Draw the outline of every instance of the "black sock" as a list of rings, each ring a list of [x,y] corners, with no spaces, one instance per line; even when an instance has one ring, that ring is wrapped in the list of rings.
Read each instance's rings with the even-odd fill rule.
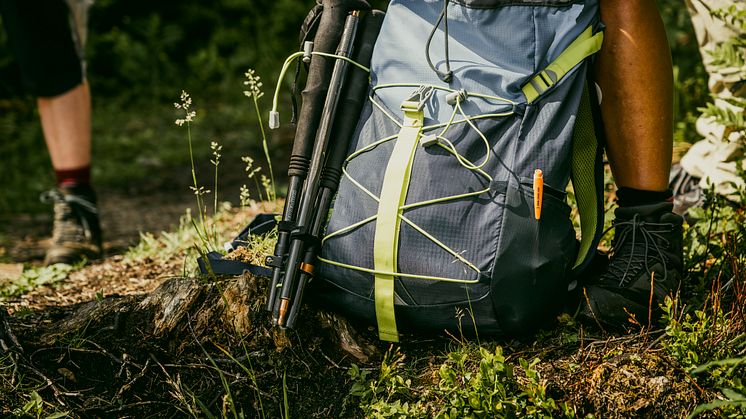
[[[621,187],[616,191],[617,199],[617,204],[621,207],[639,206],[659,203],[664,202],[671,202],[673,196],[670,189],[663,191],[653,191],[630,188],[625,187]]]

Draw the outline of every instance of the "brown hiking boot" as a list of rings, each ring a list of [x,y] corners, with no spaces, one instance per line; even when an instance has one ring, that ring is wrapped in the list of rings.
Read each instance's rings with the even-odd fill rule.
[[[42,202],[54,204],[54,221],[52,243],[46,254],[45,261],[46,265],[61,263],[71,264],[79,262],[84,259],[96,259],[102,257],[102,244],[98,210],[95,192],[88,186],[65,186],[42,193]]]

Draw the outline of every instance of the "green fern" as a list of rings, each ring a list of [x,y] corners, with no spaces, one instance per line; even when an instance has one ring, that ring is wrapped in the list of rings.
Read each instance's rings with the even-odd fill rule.
[[[746,8],[737,4],[733,4],[728,7],[712,11],[711,14],[715,17],[722,20],[735,29],[740,29],[741,32],[746,31]]]
[[[712,64],[718,67],[723,68],[735,69],[743,76],[746,72],[744,66],[746,62],[745,56],[746,52],[746,40],[740,38],[736,38],[715,47],[709,54],[712,59]]]
[[[721,20],[740,34],[717,46],[709,53],[712,65],[723,74],[737,75],[740,80],[746,80],[746,34],[746,6],[733,4],[728,7],[711,11],[712,16]],[[712,102],[699,109],[703,116],[711,118],[717,123],[725,127],[725,137],[734,132],[746,132],[746,99],[737,97],[727,99],[716,98],[727,102],[734,107],[718,106]]]
[[[726,136],[732,132],[746,132],[746,116],[743,111],[737,112],[729,108],[719,107],[712,103],[707,103],[705,107],[699,108],[703,116],[711,118],[717,123],[725,127],[726,131]],[[741,104],[746,106],[746,103]]]

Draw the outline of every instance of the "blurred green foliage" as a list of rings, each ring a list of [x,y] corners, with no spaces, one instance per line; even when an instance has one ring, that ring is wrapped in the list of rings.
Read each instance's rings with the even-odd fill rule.
[[[218,0],[207,3],[195,0],[170,0],[154,2],[143,0],[120,1],[110,0],[97,0],[90,10],[88,44],[86,48],[89,80],[96,95],[102,98],[115,98],[126,102],[147,100],[160,102],[173,99],[173,89],[191,88],[193,94],[212,93],[220,91],[233,81],[242,80],[245,69],[250,66],[262,74],[272,74],[288,53],[296,48],[299,25],[313,1],[306,0]],[[0,72],[8,82],[1,85],[0,99],[23,94],[18,73],[7,48],[0,48]],[[5,43],[5,33],[0,36],[0,42]]]
[[[154,189],[177,185],[186,191],[188,159],[184,132],[173,125],[176,115],[171,104],[177,100],[182,89],[191,92],[198,114],[193,133],[197,141],[195,153],[199,164],[209,165],[209,141],[218,140],[235,154],[227,159],[226,165],[241,170],[240,155],[259,155],[260,146],[250,103],[242,93],[244,73],[250,66],[263,76],[266,86],[274,86],[278,69],[287,54],[297,49],[298,29],[313,0],[219,0],[206,3],[194,0],[132,1],[97,0],[90,11],[88,43],[86,47],[88,76],[93,96],[94,118],[93,126],[94,148],[93,178],[98,187],[136,193],[144,188]],[[35,99],[23,92],[18,68],[7,47],[5,31],[0,29],[0,151],[2,157],[0,172],[4,184],[0,191],[0,213],[40,210],[36,196],[53,184],[53,176],[35,108]]]
[[[709,99],[709,92],[707,86],[707,74],[702,63],[697,41],[684,0],[657,0],[658,6],[666,28],[674,66],[674,142],[695,142],[699,139],[694,128],[695,121],[699,114],[697,108],[703,106]]]
[[[171,105],[184,89],[192,95],[198,115],[193,127],[196,140],[195,158],[209,166],[209,142],[217,138],[225,147],[225,167],[240,170],[240,155],[261,156],[260,139],[254,129],[256,121],[242,92],[243,73],[253,67],[263,79],[265,90],[274,86],[281,63],[290,52],[297,49],[298,28],[313,0],[216,0],[207,3],[195,0],[131,1],[97,0],[90,12],[87,52],[89,77],[94,100],[94,180],[99,187],[136,193],[144,188],[183,187],[186,192],[188,159],[183,131],[172,125],[176,115]],[[22,91],[18,69],[6,45],[4,29],[0,31],[0,177],[4,181],[0,193],[0,213],[38,210],[37,195],[54,183],[36,112],[34,99]],[[707,100],[705,76],[687,12],[682,0],[658,0],[669,34],[676,71],[676,135],[679,140],[696,141],[692,125],[698,110]],[[271,98],[266,94],[260,104],[266,109]],[[281,156],[286,150],[275,147],[275,155]]]

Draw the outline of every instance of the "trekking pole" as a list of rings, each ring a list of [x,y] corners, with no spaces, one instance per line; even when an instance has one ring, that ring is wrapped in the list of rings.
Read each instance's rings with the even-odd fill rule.
[[[289,313],[284,327],[293,328],[302,304],[303,292],[308,281],[312,277],[312,273],[320,247],[321,233],[327,219],[332,200],[338,188],[342,172],[342,167],[363,106],[367,99],[367,93],[369,86],[369,73],[359,68],[352,68],[343,87],[344,94],[338,105],[339,111],[335,119],[331,136],[334,142],[329,145],[330,151],[321,175],[319,197],[310,234],[313,238],[307,248],[302,262],[305,268],[300,270],[295,292],[290,304]],[[369,67],[374,45],[377,39],[385,14],[378,10],[374,10],[361,20],[362,32],[354,47],[353,61],[365,67]]]
[[[337,59],[335,63],[316,138],[314,145],[306,184],[301,199],[300,211],[296,222],[296,226],[290,239],[290,246],[285,265],[285,271],[280,290],[277,325],[284,327],[291,297],[298,279],[298,271],[307,267],[301,263],[304,252],[304,246],[309,240],[314,207],[316,206],[320,175],[328,145],[335,114],[340,95],[340,91],[345,79],[348,65],[347,60]],[[359,20],[359,11],[353,11],[347,16],[336,56],[349,57],[353,46]]]
[[[285,269],[285,261],[292,231],[296,228],[296,221],[303,184],[308,174],[311,156],[318,127],[334,67],[336,62],[325,57],[310,60],[305,88],[302,92],[302,102],[288,169],[289,184],[282,219],[278,224],[278,238],[273,255],[266,258],[266,265],[274,269],[268,292],[267,310],[273,314],[273,320],[277,320],[278,309],[275,305],[278,293],[278,287],[281,282]],[[369,6],[366,2],[359,0],[324,0],[322,4],[323,10],[313,42],[313,52],[333,54],[340,41],[347,15],[349,10],[358,9],[368,10]],[[270,127],[276,126],[278,116],[270,114]]]

